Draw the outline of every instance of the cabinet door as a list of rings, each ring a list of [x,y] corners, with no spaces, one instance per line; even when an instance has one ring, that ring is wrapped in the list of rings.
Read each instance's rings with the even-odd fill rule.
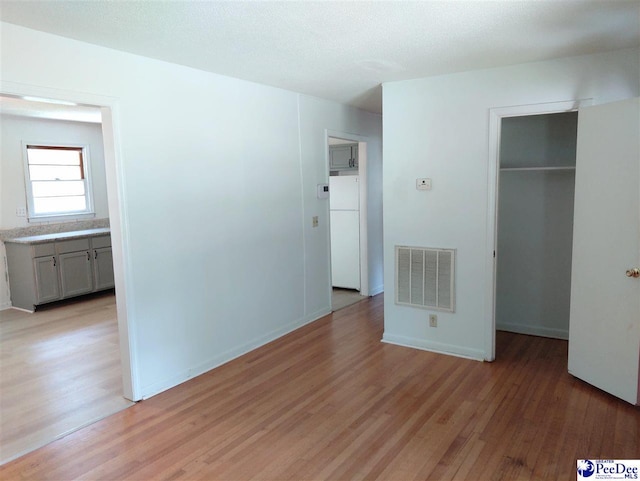
[[[93,281],[91,260],[89,251],[76,252],[61,254],[59,255],[60,269],[60,275],[62,291],[62,297],[65,298],[92,292],[93,288]]]
[[[351,154],[352,160],[351,167],[357,169],[358,167],[358,146],[359,145],[355,144],[351,146]]]
[[[343,146],[334,146],[330,147],[329,151],[330,155],[330,170],[341,170],[348,169],[352,167],[352,151],[350,145],[345,145]]]
[[[55,256],[46,256],[42,257],[37,257],[33,259],[35,272],[37,304],[53,301],[60,298],[60,293],[58,277],[58,270],[57,261]]]
[[[111,288],[115,287],[112,252],[111,247],[104,247],[104,248],[93,249],[93,255],[94,287],[94,291]]]

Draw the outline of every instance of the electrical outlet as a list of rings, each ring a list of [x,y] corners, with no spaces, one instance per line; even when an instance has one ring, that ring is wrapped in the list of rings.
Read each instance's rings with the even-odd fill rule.
[[[319,223],[319,217],[317,216],[313,216],[312,219],[312,227],[318,227]]]
[[[24,207],[17,207],[16,210],[16,216],[19,217],[26,217],[26,208]]]
[[[429,323],[430,327],[437,327],[437,315],[433,314],[430,314],[429,317]]]

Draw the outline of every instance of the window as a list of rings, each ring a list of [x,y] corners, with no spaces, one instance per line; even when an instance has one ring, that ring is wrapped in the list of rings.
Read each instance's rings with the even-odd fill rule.
[[[25,170],[27,201],[30,219],[51,220],[52,217],[64,216],[80,217],[93,214],[88,163],[88,148],[84,146],[62,146],[31,144],[25,144],[25,151],[26,166]]]

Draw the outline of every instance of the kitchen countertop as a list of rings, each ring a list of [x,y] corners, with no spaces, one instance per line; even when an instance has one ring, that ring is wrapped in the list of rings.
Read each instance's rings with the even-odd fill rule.
[[[5,239],[6,244],[7,243],[36,244],[50,242],[69,240],[80,238],[101,236],[110,234],[110,228],[96,228],[92,229],[46,234]]]

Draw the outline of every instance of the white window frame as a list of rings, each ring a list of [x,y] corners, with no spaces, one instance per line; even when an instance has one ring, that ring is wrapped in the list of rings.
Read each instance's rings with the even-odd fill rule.
[[[95,217],[95,212],[93,198],[90,155],[89,152],[89,145],[85,144],[71,144],[56,142],[32,142],[22,141],[25,188],[27,207],[27,218],[29,222],[42,222],[86,219]],[[31,179],[29,174],[28,147],[60,147],[82,149],[82,156],[84,179],[86,206],[85,210],[79,211],[59,213],[35,214]]]

